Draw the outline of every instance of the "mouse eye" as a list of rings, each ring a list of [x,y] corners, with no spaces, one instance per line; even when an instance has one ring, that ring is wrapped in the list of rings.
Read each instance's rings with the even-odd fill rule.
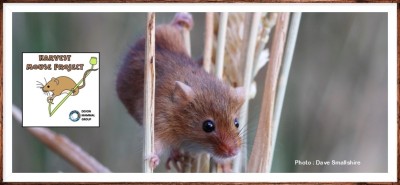
[[[210,120],[207,120],[203,122],[203,130],[208,133],[209,133],[215,130],[215,126],[214,122]]]
[[[48,88],[50,88],[49,84],[47,87]]]
[[[239,123],[237,118],[235,118],[234,121],[235,127],[238,128],[239,127]]]

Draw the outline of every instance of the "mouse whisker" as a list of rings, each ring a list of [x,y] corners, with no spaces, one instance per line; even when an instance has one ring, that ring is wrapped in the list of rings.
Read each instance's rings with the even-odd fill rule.
[[[245,133],[247,129],[248,128],[243,127],[238,131],[239,135],[243,135],[243,133]]]
[[[257,127],[249,127],[246,129],[244,129],[239,132],[239,134],[242,138],[244,135],[254,135],[257,129]]]
[[[44,84],[39,81],[36,81],[38,84],[42,85]]]

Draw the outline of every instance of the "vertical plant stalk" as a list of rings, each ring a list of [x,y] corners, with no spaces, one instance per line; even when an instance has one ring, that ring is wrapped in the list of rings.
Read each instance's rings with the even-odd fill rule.
[[[218,168],[218,164],[213,160],[210,160],[210,171],[208,172],[213,173],[218,173],[219,172]]]
[[[182,164],[182,172],[187,173],[193,172],[192,171],[193,165],[195,157],[194,159],[192,156],[193,155],[190,155],[189,151],[184,151],[184,156],[183,154],[184,160]],[[196,167],[197,169],[197,166]]]
[[[211,69],[212,47],[213,42],[214,18],[214,13],[212,12],[208,12],[206,13],[205,22],[204,48],[203,59],[203,68],[204,68],[206,72],[210,73]],[[197,172],[206,173],[210,172],[210,155],[206,153],[203,153],[198,155],[197,160]]]
[[[297,37],[299,27],[301,18],[301,12],[297,12],[292,14],[292,18],[290,22],[290,28],[288,32],[287,40],[286,45],[283,61],[281,73],[279,79],[275,108],[272,124],[273,124],[272,129],[272,139],[271,154],[270,161],[268,161],[268,166],[267,170],[271,172],[272,163],[274,155],[275,145],[279,127],[280,119],[285,95],[289,73],[291,65]]]
[[[254,60],[254,55],[256,47],[256,43],[258,31],[258,27],[260,23],[261,13],[252,13],[252,15],[246,15],[245,22],[251,22],[251,26],[246,28],[244,33],[245,33],[242,45],[241,56],[240,61],[245,63],[245,67],[244,71],[243,88],[244,86],[246,96],[245,101],[241,108],[240,113],[240,126],[239,130],[244,130],[244,134],[242,136],[243,143],[246,143],[242,147],[241,151],[238,157],[235,158],[233,168],[233,172],[237,173],[241,171],[246,171],[246,166],[242,164],[247,161],[247,136],[246,132],[247,128],[248,114],[250,87],[252,80],[252,72]]]
[[[214,17],[213,12],[208,12],[206,13],[205,28],[205,35],[204,44],[203,63],[203,68],[209,73],[211,69],[211,65],[212,51],[213,38],[214,22]]]
[[[248,13],[239,13],[230,13],[228,20],[228,26],[226,35],[225,58],[226,56],[224,67],[224,80],[230,84],[235,87],[243,85],[244,61],[239,60],[243,51],[243,41],[249,40],[242,37],[247,37],[248,35],[245,30],[249,30],[251,24],[251,20],[245,22],[245,18]]]
[[[276,22],[277,13],[269,12],[271,13],[266,14],[265,17],[262,18],[262,22],[263,26],[262,30],[260,34],[260,40],[258,44],[257,43],[255,58],[256,56],[255,64],[254,62],[253,69],[253,78],[255,77],[258,71],[261,67],[265,65],[266,64],[262,64],[260,60],[260,56],[262,52],[265,48],[269,40],[272,28],[275,26]]]
[[[65,136],[56,133],[46,128],[42,128],[36,127],[38,128],[26,128],[31,134],[53,151],[60,156],[70,163],[72,166],[76,167],[79,171],[83,172],[94,173],[110,173],[110,170],[104,166],[74,143],[70,139]],[[22,124],[22,114],[20,109],[13,104],[12,110],[13,116],[18,123]]]
[[[279,13],[277,20],[276,29],[274,35],[271,52],[271,58],[269,63],[265,82],[264,87],[264,93],[262,101],[260,116],[257,130],[252,151],[249,162],[248,167],[248,172],[268,172],[268,162],[272,160],[268,159],[273,156],[271,155],[272,137],[271,138],[272,131],[272,118],[274,111],[274,107],[276,95],[276,91],[279,73],[283,55],[287,32],[289,19],[289,13]]]
[[[225,54],[226,34],[228,18],[228,13],[226,12],[221,12],[220,16],[219,25],[218,38],[218,42],[216,58],[216,74],[217,78],[222,79],[223,75],[224,53]]]
[[[201,153],[203,154],[200,154],[197,163],[198,161],[198,172],[202,173],[206,173],[210,172],[210,155],[206,153]]]
[[[154,146],[154,116],[155,92],[155,12],[150,12],[147,16],[146,39],[145,52],[146,52],[144,72],[144,116],[143,125],[145,130],[144,151],[143,156],[144,160],[143,167],[143,172],[148,173],[152,173],[153,169],[151,163],[151,156],[155,155]]]

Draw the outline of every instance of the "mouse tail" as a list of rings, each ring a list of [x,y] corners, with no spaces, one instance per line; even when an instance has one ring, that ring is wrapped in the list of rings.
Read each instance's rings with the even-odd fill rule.
[[[81,89],[85,87],[85,80],[88,75],[89,72],[93,71],[97,71],[99,69],[89,69],[87,70],[86,70],[83,76],[83,80],[82,85],[77,88],[80,89]]]
[[[181,53],[187,55],[188,55],[187,50],[185,47],[184,41],[179,29],[177,26],[169,25],[160,25],[156,27],[155,37],[156,43],[156,48],[168,50],[172,52]]]

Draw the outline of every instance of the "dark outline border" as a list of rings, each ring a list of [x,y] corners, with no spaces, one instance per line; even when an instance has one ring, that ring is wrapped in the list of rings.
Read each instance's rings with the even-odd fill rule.
[[[321,1],[315,0],[204,0],[159,0],[155,1],[147,0],[117,0],[113,1],[107,0],[62,0],[58,1],[52,0],[5,0],[1,5],[1,16],[0,14],[1,23],[3,22],[3,3],[169,3],[175,2],[184,3],[257,3],[399,3],[398,0],[322,0]],[[256,185],[267,184],[398,184],[400,181],[400,161],[399,163],[400,155],[400,125],[399,123],[400,115],[398,111],[397,116],[397,178],[397,182],[390,183],[370,182],[372,183],[362,182],[327,182],[303,183],[295,182],[287,183],[289,182],[277,183],[263,183],[237,182],[233,183],[226,182],[222,183],[218,182],[166,182],[159,183],[154,182],[150,183],[149,182],[115,183],[106,182],[98,183],[69,182],[69,183],[44,182],[40,184],[113,184],[146,184],[150,185],[163,184],[205,184],[252,184]],[[1,104],[0,109],[0,151],[0,182],[3,182],[3,97],[3,31],[3,24],[1,24],[0,39],[1,58],[0,67],[0,100]],[[400,110],[400,103],[399,99],[400,95],[400,80],[399,76],[400,72],[400,66],[399,61],[400,54],[399,49],[400,45],[399,32],[400,26],[399,24],[400,16],[399,12],[400,8],[399,4],[397,4],[397,62],[397,109]],[[25,184],[38,184],[40,183],[22,183]],[[23,184],[21,183],[6,183],[9,184]]]
[[[23,61],[23,54],[26,53],[98,53],[99,57],[98,62],[99,60],[99,80],[98,79],[99,87],[99,111],[98,115],[99,119],[99,126],[46,126],[46,128],[100,128],[101,124],[100,125],[101,118],[100,110],[101,106],[100,96],[101,98],[101,82],[100,84],[101,78],[101,64],[102,62],[100,61],[101,59],[100,52],[22,52],[22,56],[21,61]],[[36,128],[45,127],[43,126],[23,126],[23,109],[21,109],[22,115],[22,128]],[[22,72],[22,78],[23,76],[23,68],[21,68]],[[22,96],[22,106],[24,101]],[[21,89],[23,90],[23,83]]]

